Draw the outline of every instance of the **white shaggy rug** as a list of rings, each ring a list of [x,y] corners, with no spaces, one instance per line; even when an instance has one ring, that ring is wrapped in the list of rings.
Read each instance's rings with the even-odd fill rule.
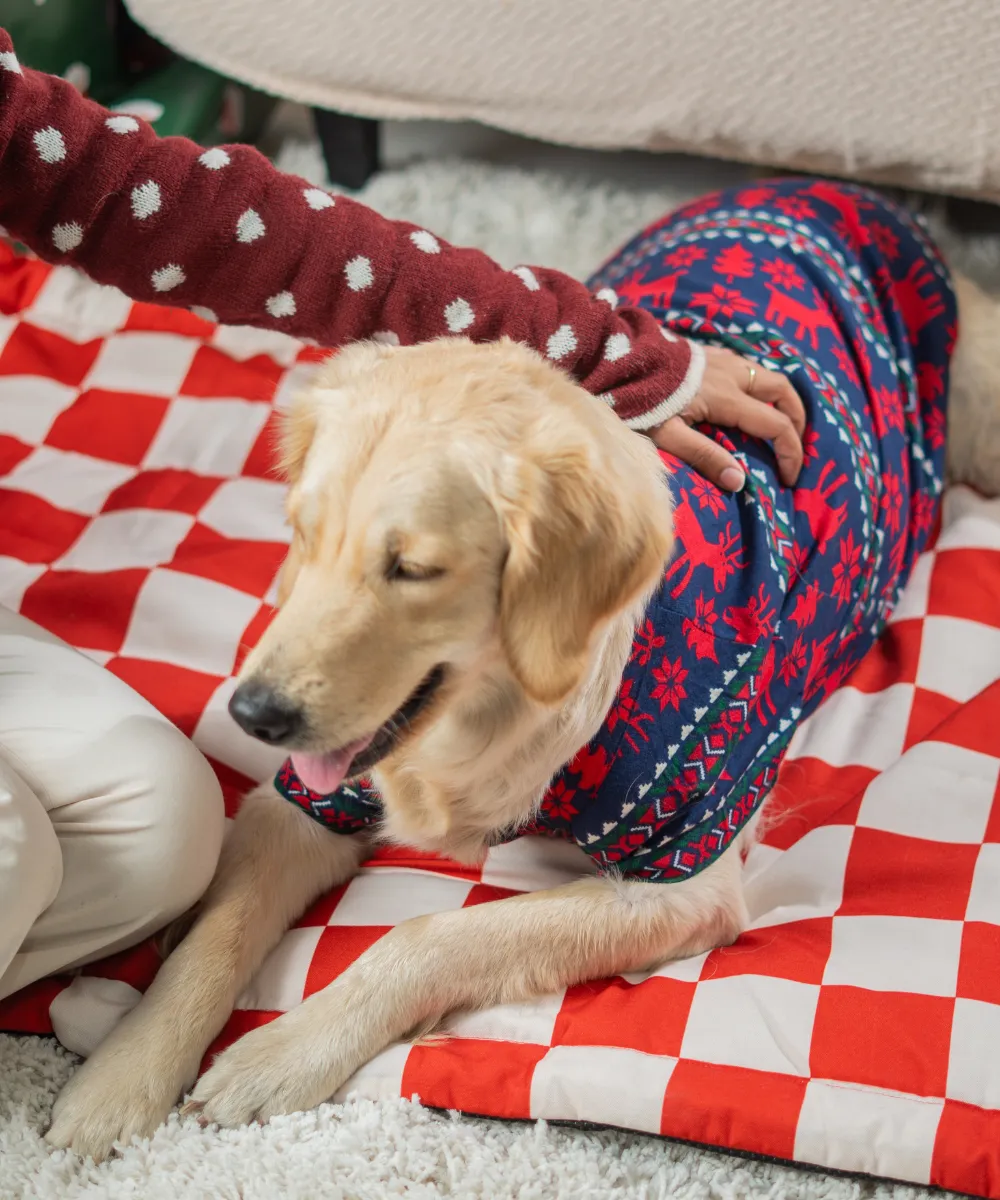
[[[236,1131],[207,1131],[175,1117],[148,1142],[134,1145],[100,1167],[47,1149],[41,1137],[54,1098],[76,1061],[50,1040],[0,1036],[0,1200],[93,1198],[97,1200],[275,1200],[362,1200],[392,1196],[540,1200],[551,1197],[710,1200],[843,1200],[871,1197],[917,1200],[932,1193],[909,1187],[838,1178],[718,1154],[639,1135],[485,1121],[432,1113],[408,1102],[351,1102]],[[406,217],[457,243],[479,246],[507,265],[539,262],[583,276],[629,234],[683,199],[748,177],[747,169],[667,158],[555,151],[470,127],[415,126],[387,129],[388,170],[371,182],[362,197],[390,217]],[[277,155],[280,165],[321,183],[325,174],[317,145],[294,137],[296,115],[285,112],[294,133],[283,132]],[[957,258],[994,284],[1000,272],[1000,239],[960,239]]]

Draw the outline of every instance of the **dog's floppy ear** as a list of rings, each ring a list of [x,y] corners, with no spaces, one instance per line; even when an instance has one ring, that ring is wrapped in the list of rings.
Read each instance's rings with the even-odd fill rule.
[[[286,503],[287,511],[291,514],[297,502],[296,486],[300,480],[305,461],[317,430],[317,414],[315,402],[311,395],[306,394],[295,398],[283,418],[280,426],[278,462],[280,471],[291,486]],[[279,571],[276,600],[278,608],[282,607],[290,594],[301,565],[302,551],[299,534],[295,534],[286,557]]]
[[[616,430],[613,436],[637,439],[624,453],[601,453],[585,439],[571,444],[559,435],[554,448],[521,460],[503,514],[509,549],[501,583],[500,612],[501,638],[512,671],[528,695],[543,704],[557,705],[578,685],[586,668],[591,641],[597,627],[640,595],[652,589],[661,576],[673,542],[669,496],[662,471],[651,445],[639,445],[639,435]]]

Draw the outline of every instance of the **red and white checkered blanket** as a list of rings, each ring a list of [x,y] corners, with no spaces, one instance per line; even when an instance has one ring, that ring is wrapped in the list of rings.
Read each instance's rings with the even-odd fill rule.
[[[578,1120],[642,1130],[775,1157],[1000,1197],[1000,735],[1000,505],[952,490],[936,548],[922,557],[890,629],[858,672],[797,735],[777,787],[786,816],[749,856],[748,887],[754,926],[735,946],[645,974],[596,982],[539,1000],[454,1019],[453,1039],[391,1048],[362,1070],[349,1087],[372,1096],[418,1095],[428,1104],[490,1115]],[[270,589],[286,545],[281,486],[269,475],[273,410],[308,376],[316,353],[281,335],[217,328],[190,314],[139,304],[0,249],[0,599],[82,648],[146,696],[195,739],[220,773],[231,812],[250,781],[268,776],[279,757],[246,738],[226,716],[234,669],[268,618]],[[272,953],[215,1048],[284,1011],[325,984],[397,921],[565,881],[583,866],[573,847],[524,838],[491,852],[482,869],[471,870],[399,850],[384,850],[356,879],[318,902]],[[48,1033],[51,1011],[97,1024],[150,979],[156,957],[147,945],[69,979],[47,980],[0,1005],[0,1028]]]

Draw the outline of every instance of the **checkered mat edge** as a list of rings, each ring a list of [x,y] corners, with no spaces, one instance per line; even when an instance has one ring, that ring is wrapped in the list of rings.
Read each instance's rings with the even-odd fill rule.
[[[888,632],[853,678],[799,731],[779,780],[776,802],[784,814],[750,855],[747,871],[753,926],[734,946],[642,974],[593,982],[536,1001],[454,1018],[448,1040],[392,1047],[359,1072],[347,1087],[370,1096],[417,1095],[427,1104],[487,1115],[595,1122],[812,1164],[1000,1197],[1000,819],[997,720],[1000,703],[1000,505],[953,489],[935,549],[923,556]],[[0,599],[68,640],[135,687],[194,738],[218,771],[232,813],[244,788],[273,771],[276,756],[242,736],[225,714],[235,669],[269,618],[272,582],[288,541],[270,455],[275,411],[308,376],[318,353],[280,335],[216,327],[190,314],[142,304],[0,249]],[[383,850],[355,880],[317,902],[266,961],[213,1050],[321,989],[397,921],[559,883],[586,868],[573,847],[524,838],[494,851],[476,871],[399,850]],[[104,1027],[148,984],[157,963],[149,943],[70,978],[46,980],[0,1004],[0,1028],[49,1033],[54,1018],[92,1029]]]

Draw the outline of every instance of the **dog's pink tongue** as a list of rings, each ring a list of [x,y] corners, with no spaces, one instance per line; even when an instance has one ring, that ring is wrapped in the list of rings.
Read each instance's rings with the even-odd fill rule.
[[[303,784],[312,791],[324,796],[337,790],[348,775],[354,758],[371,744],[374,734],[351,743],[339,750],[318,755],[301,753],[291,755],[293,768]]]

